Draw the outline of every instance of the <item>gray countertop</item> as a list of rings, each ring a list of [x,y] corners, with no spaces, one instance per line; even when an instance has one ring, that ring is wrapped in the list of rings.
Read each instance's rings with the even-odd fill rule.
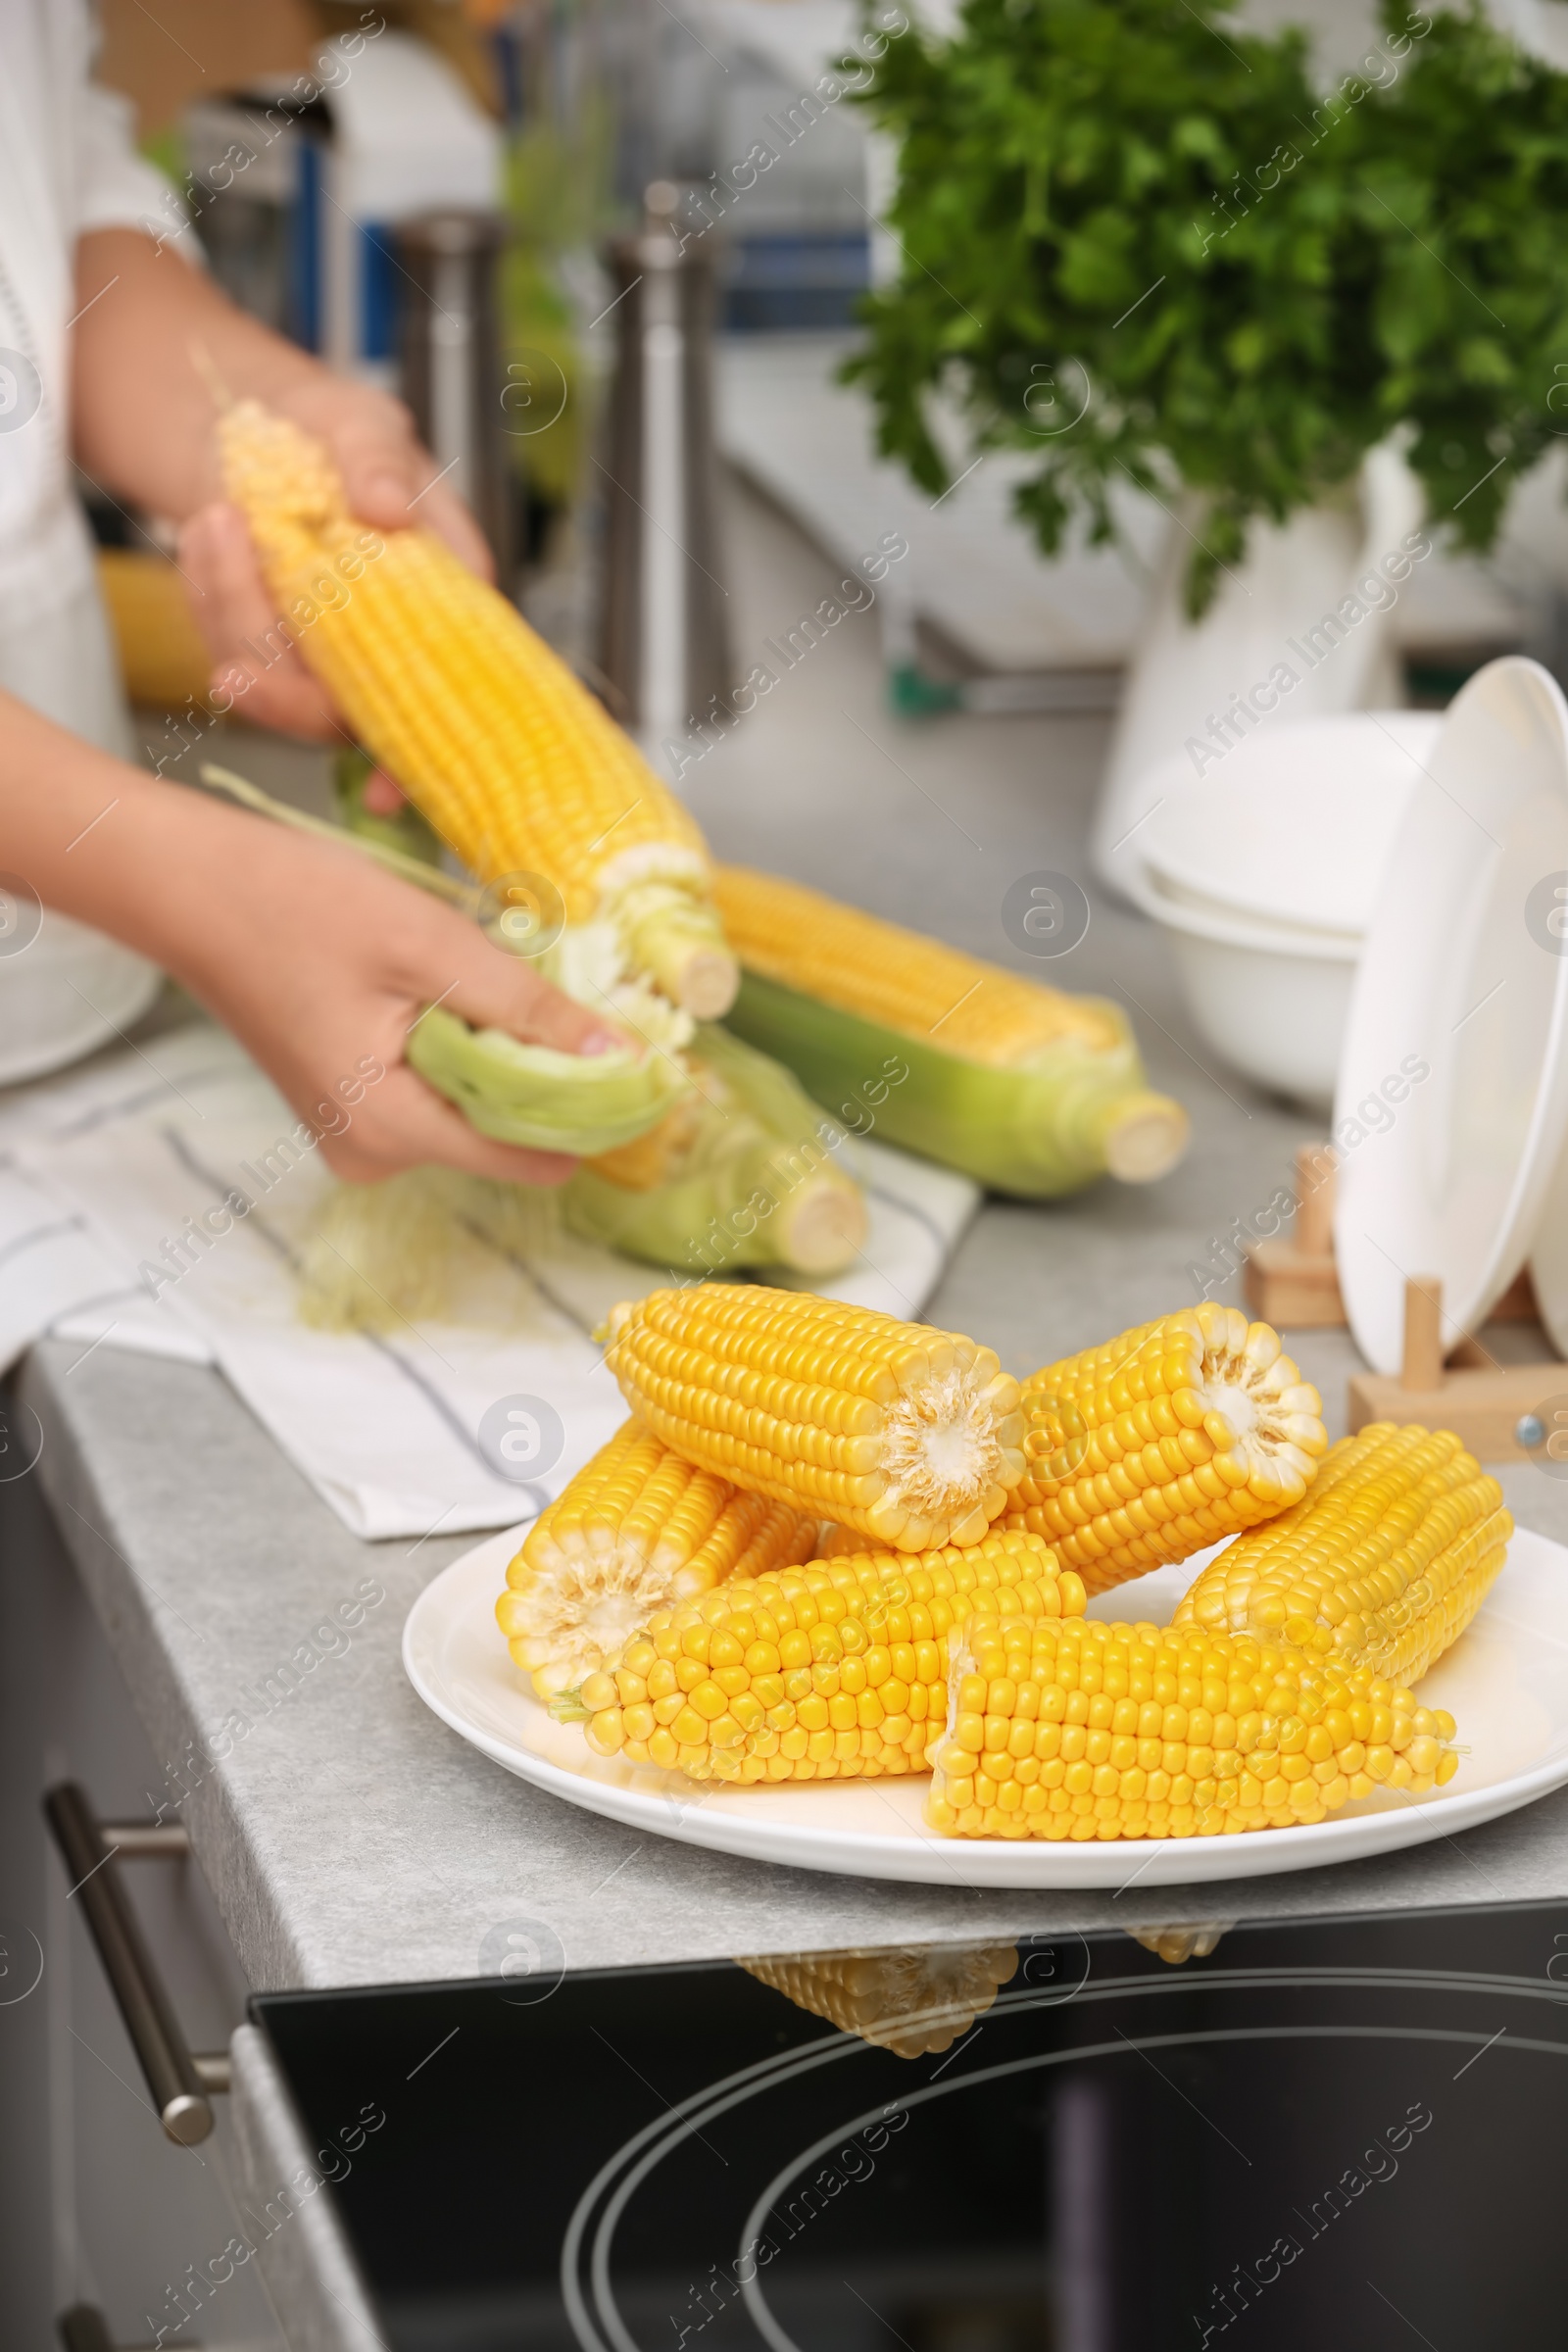
[[[424,1709],[400,1669],[400,1630],[415,1596],[466,1543],[364,1544],[345,1532],[214,1371],[47,1342],[24,1365],[21,1390],[45,1429],[38,1472],[163,1767],[148,1809],[179,1810],[252,1984],[263,1988],[474,1977],[488,1933],[523,1920],[546,1926],[574,1967],[816,1947],[1538,1898],[1568,1893],[1568,1789],[1486,1827],[1377,1861],[1228,1884],[1102,1894],[978,1892],[861,1881],[740,1862],[625,1829],[538,1792],[485,1760]],[[882,711],[872,622],[846,624],[687,780],[718,854],[767,862],[1022,968],[997,922],[1002,894],[1018,873],[1047,866],[1084,873],[1080,843],[1106,735],[1098,719],[964,719],[902,728]],[[1197,1298],[1193,1264],[1274,1194],[1312,1124],[1218,1070],[1178,1005],[1163,944],[1143,922],[1102,902],[1090,883],[1096,918],[1081,949],[1038,975],[1130,1000],[1155,1082],[1181,1095],[1195,1117],[1195,1149],[1175,1176],[1146,1193],[1105,1184],[1060,1205],[986,1204],[927,1309],[932,1320],[988,1340],[1016,1372]],[[735,503],[736,657],[822,594],[825,566],[766,511]],[[1347,1335],[1330,1331],[1290,1342],[1338,1434],[1354,1354]],[[1504,1480],[1519,1522],[1568,1542],[1568,1488],[1524,1465]],[[299,1687],[273,1703],[266,1685],[294,1659]],[[1508,1352],[1545,1353],[1535,1332],[1499,1334]]]

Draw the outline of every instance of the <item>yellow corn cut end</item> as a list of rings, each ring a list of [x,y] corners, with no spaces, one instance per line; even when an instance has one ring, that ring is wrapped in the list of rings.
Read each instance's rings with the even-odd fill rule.
[[[925,1770],[925,1746],[944,1716],[948,1637],[957,1619],[1000,1612],[1022,1618],[1082,1613],[1084,1589],[1038,1538],[992,1534],[971,1548],[944,1547],[913,1556],[881,1552],[835,1558],[721,1586],[701,1599],[659,1612],[607,1669],[586,1678],[579,1692],[588,1742],[597,1754],[680,1770],[693,1780],[742,1784],[908,1775]]]
[[[817,1297],[752,1286],[709,1284],[659,1291],[613,1313],[607,1358],[630,1406],[663,1441],[691,1460],[750,1489],[825,1516],[902,1551],[975,1542],[1003,1511],[1024,1469],[1017,1385],[991,1351],[962,1337]]]
[[[716,868],[713,894],[731,944],[742,962],[767,979],[958,1056],[1002,1068],[1021,1066],[1042,1050],[1073,1039],[1098,1052],[1113,1050],[1124,1043],[1125,1021],[1113,1004],[1053,990],[794,883],[742,867]]]
[[[1447,1782],[1458,1768],[1452,1716],[1420,1707],[1412,1694],[1361,1668],[1345,1668],[1245,1636],[1210,1634],[1201,1629],[975,1615],[954,1639],[945,1731],[933,1746],[934,1776],[924,1817],[932,1828],[951,1836],[1085,1841],[1214,1836],[1314,1823],[1384,1785],[1413,1799]]]
[[[1305,1497],[1283,1515],[1238,1540],[1209,1564],[1177,1607],[1173,1621],[1218,1631],[1248,1632],[1405,1682],[1416,1682],[1470,1624],[1504,1560],[1513,1523],[1498,1487],[1451,1433],[1379,1423],[1340,1442],[1327,1453]]]
[[[572,923],[613,914],[630,961],[699,1017],[716,1017],[732,1000],[738,976],[710,901],[707,851],[696,823],[609,715],[513,608],[427,530],[369,531],[348,511],[339,474],[324,447],[253,401],[226,412],[219,427],[226,490],[246,514],[269,586],[301,655],[334,695],[359,738],[481,881],[524,870],[553,882]]]
[[[1009,1506],[1008,1521],[1048,1536],[1095,1594],[1289,1509],[1304,1495],[1327,1443],[1317,1390],[1303,1382],[1271,1327],[1207,1302],[1163,1318],[1033,1373],[1022,1390],[1028,1470]]]
[[[943,2052],[992,2007],[1002,1986],[1015,1975],[1019,1957],[1013,1943],[918,1946],[906,1949],[860,1949],[740,1959],[736,1964],[803,2009],[870,2043],[907,2058]]]
[[[635,1420],[629,1420],[542,1513],[508,1569],[508,1586],[495,1612],[513,1658],[546,1701],[601,1667],[660,1609],[710,1590],[724,1579],[810,1558],[821,1534],[816,1518],[736,1488],[674,1454]]]

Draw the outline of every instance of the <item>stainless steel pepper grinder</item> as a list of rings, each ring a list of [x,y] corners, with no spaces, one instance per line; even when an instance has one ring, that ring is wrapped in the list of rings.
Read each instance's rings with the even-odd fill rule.
[[[730,684],[726,602],[719,546],[717,464],[713,430],[711,362],[715,294],[713,253],[680,234],[675,221],[680,190],[658,180],[646,191],[644,226],[638,234],[612,241],[606,256],[615,286],[616,352],[608,414],[600,665],[612,692],[615,715],[635,730],[656,766],[668,775],[675,765],[664,746],[681,743]]]
[[[399,308],[402,389],[421,437],[451,485],[472,511],[492,549],[499,581],[510,584],[514,557],[512,494],[508,467],[498,315],[498,272],[509,225],[500,214],[453,209],[419,215],[399,222],[393,234],[402,273]]]

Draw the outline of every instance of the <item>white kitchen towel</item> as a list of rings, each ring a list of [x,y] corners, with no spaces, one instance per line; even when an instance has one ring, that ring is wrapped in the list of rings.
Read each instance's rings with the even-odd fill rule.
[[[287,1106],[230,1039],[200,1024],[71,1079],[0,1096],[0,1366],[45,1331],[79,1341],[213,1361],[345,1524],[366,1539],[483,1530],[520,1520],[541,1507],[618,1424],[625,1410],[591,1334],[613,1302],[658,1285],[657,1271],[561,1235],[531,1260],[497,1255],[485,1271],[483,1324],[408,1323],[387,1336],[316,1333],[297,1320],[294,1265],[329,1176],[316,1153],[286,1145],[297,1125]],[[871,1231],[859,1263],[826,1293],[906,1317],[918,1315],[980,1197],[971,1182],[863,1138],[849,1146],[866,1190]],[[217,1235],[201,1221],[236,1193],[252,1205]]]

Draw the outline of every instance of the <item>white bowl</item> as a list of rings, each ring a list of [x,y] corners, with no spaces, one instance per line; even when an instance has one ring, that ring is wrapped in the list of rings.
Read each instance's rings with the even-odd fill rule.
[[[1199,776],[1186,754],[1163,766],[1157,779],[1159,800],[1136,838],[1137,855],[1149,876],[1219,908],[1298,926],[1358,936],[1365,932],[1381,875],[1411,791],[1428,764],[1444,721],[1439,713],[1393,710],[1265,723]]]
[[[1188,1009],[1202,1039],[1232,1067],[1260,1086],[1323,1113],[1331,1110],[1361,941],[1356,936],[1236,916],[1161,888],[1157,878],[1145,874],[1138,903],[1168,934]]]

